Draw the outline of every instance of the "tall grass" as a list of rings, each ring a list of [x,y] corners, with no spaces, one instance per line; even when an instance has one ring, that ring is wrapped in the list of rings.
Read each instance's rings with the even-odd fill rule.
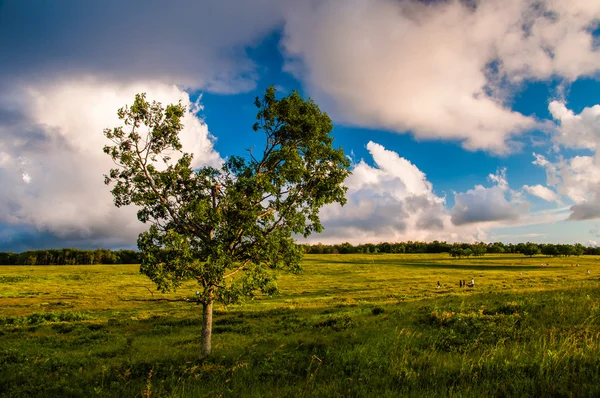
[[[193,293],[193,285],[165,297],[147,289],[153,287],[131,266],[54,267],[0,267],[0,396],[67,396],[312,397],[413,396],[417,397],[554,396],[600,396],[600,288],[598,257],[577,258],[580,267],[563,267],[564,260],[531,259],[514,256],[487,256],[482,259],[460,260],[428,255],[308,256],[303,276],[284,275],[280,278],[281,296],[262,298],[240,305],[216,308],[214,326],[213,356],[199,361],[200,309],[195,304],[157,301],[123,301],[134,299],[175,298]],[[476,278],[475,289],[458,288],[458,279]],[[539,262],[552,262],[551,267],[539,267]],[[443,288],[435,288],[439,279]]]

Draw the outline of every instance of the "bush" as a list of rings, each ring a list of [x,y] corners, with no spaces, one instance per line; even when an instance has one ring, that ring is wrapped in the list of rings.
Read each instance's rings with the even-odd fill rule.
[[[383,308],[379,307],[374,307],[371,311],[372,314],[374,315],[378,315],[383,313],[386,311]]]
[[[330,316],[326,319],[322,321],[315,324],[315,328],[323,328],[327,327],[332,329],[338,331],[350,328],[355,324],[349,314],[345,314],[340,316]]]

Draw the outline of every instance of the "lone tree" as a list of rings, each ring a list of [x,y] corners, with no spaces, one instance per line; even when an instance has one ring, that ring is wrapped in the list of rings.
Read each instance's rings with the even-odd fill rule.
[[[116,207],[133,204],[139,207],[137,215],[141,222],[150,224],[150,228],[139,236],[137,244],[141,252],[141,273],[149,277],[162,292],[176,290],[185,280],[196,280],[199,285],[199,300],[203,307],[201,355],[208,355],[211,351],[212,311],[214,302],[233,303],[259,292],[270,294],[277,292],[274,269],[287,269],[298,273],[301,268],[302,251],[293,238],[294,234],[306,236],[323,229],[318,213],[322,206],[335,202],[344,205],[346,188],[342,183],[349,174],[349,164],[342,149],[332,148],[332,121],[312,100],[304,101],[297,92],[276,100],[275,88],[269,87],[262,99],[256,97],[255,104],[258,109],[254,131],[264,133],[266,140],[261,154],[249,149],[246,157],[232,156],[220,168],[204,167],[195,170],[191,167],[193,155],[182,151],[179,134],[183,127],[181,120],[187,110],[181,103],[163,108],[160,103],[147,101],[145,94],[137,94],[132,106],[119,109],[118,114],[125,126],[104,130],[104,135],[114,143],[104,147],[104,152],[110,156],[116,165],[105,178],[105,184],[111,185]]]

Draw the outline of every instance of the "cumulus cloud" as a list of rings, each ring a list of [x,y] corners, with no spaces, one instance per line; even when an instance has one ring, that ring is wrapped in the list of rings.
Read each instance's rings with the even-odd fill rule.
[[[513,139],[523,132],[539,125],[534,119],[511,110],[505,104],[511,90],[527,79],[546,79],[556,75],[569,80],[595,73],[600,67],[600,52],[595,48],[591,31],[600,17],[600,3],[583,0],[568,1],[494,0],[479,2],[446,1],[440,2],[426,2],[385,0],[344,2],[334,0],[297,2],[285,11],[286,24],[284,46],[288,61],[286,68],[305,80],[312,96],[328,107],[336,118],[350,124],[390,129],[399,132],[411,131],[416,137],[460,140],[465,148],[505,153],[514,148]]]
[[[349,189],[346,196],[349,202],[344,206],[330,205],[321,210],[321,217],[326,230],[322,234],[311,237],[310,241],[319,241],[332,243],[346,241],[354,243],[416,240],[431,241],[436,239],[453,242],[458,241],[474,241],[487,239],[486,230],[490,225],[479,225],[477,220],[467,223],[453,223],[452,214],[446,209],[446,199],[435,194],[431,183],[420,169],[408,160],[374,142],[368,142],[367,147],[374,164],[370,165],[362,160],[355,165],[352,173],[345,182]],[[503,191],[496,185],[495,187],[500,193],[504,197]]]
[[[594,193],[600,186],[600,167],[597,165],[593,156],[576,156],[569,159],[560,158],[553,162],[545,158],[543,163],[547,173],[549,184],[554,185],[559,193],[566,196],[576,203],[582,203],[588,201]]]
[[[600,141],[600,105],[584,108],[580,114],[576,114],[567,108],[566,103],[562,101],[552,101],[549,105],[549,111],[558,124],[558,126],[553,137],[556,143],[565,147],[571,148],[596,150]]]
[[[371,141],[366,145],[376,166],[370,166],[363,160],[354,166],[353,173],[345,182],[349,189],[347,194],[348,202],[344,207],[333,205],[324,208],[321,215],[326,228],[324,237],[318,237],[320,240],[329,236],[335,236],[337,240],[367,240],[386,237],[393,239],[408,232],[415,233],[415,229],[424,230],[438,230],[443,227],[444,199],[433,194],[431,185],[424,173],[408,160],[391,151],[387,150],[381,145]]]
[[[455,194],[455,205],[452,209],[452,222],[456,225],[460,225],[479,222],[514,220],[518,218],[519,214],[519,209],[511,204],[506,198],[502,189],[497,186],[486,188],[478,184],[475,188],[464,193]]]
[[[583,220],[600,218],[600,179],[597,175],[600,171],[598,154],[598,145],[600,141],[600,105],[584,108],[580,114],[576,114],[567,108],[564,102],[554,101],[549,104],[549,110],[558,124],[554,138],[556,143],[568,148],[583,148],[592,150],[596,156],[577,156],[567,160],[561,159],[553,164],[547,161],[541,165],[546,167],[548,177],[555,185],[575,202],[571,209],[570,220]]]
[[[538,184],[533,186],[524,185],[522,189],[531,195],[536,196],[546,201],[551,202],[555,202],[559,200],[555,192],[544,186]]]
[[[529,205],[521,196],[520,192],[510,189],[506,175],[506,168],[497,169],[496,175],[492,173],[488,175],[488,180],[495,184],[493,187],[487,188],[481,185],[477,185],[472,189],[462,193],[455,193],[455,204],[451,211],[451,219],[453,224],[458,226],[467,224],[478,223],[484,223],[504,221],[513,221],[518,219],[524,211],[528,209]]]
[[[30,86],[19,92],[10,93],[12,104],[23,102],[23,107],[13,107],[13,117],[8,122],[0,121],[0,147],[7,149],[0,168],[0,223],[28,228],[26,235],[31,242],[35,231],[69,241],[84,239],[108,245],[130,245],[145,227],[137,221],[134,208],[115,209],[108,187],[103,184],[103,176],[114,164],[101,150],[107,140],[102,133],[104,128],[121,125],[116,114],[117,109],[133,101],[135,93],[146,91],[149,99],[154,99],[166,104],[182,101],[191,111],[186,114],[183,121],[182,143],[185,151],[195,154],[194,166],[221,164],[221,158],[214,150],[206,124],[192,113],[198,106],[191,103],[188,94],[173,85],[157,84],[136,84],[126,85],[101,83],[95,80],[85,80]],[[0,102],[9,100],[2,98]]]
[[[600,161],[598,147],[600,140],[600,105],[584,108],[579,115],[567,108],[565,102],[553,101],[549,105],[549,109],[557,124],[553,136],[554,140],[558,147],[577,149],[587,149],[592,151],[592,155],[579,155],[568,158],[559,155],[554,161],[540,154],[533,153],[535,159],[533,163],[546,169],[547,184],[555,188],[558,193],[573,202],[568,220],[586,220],[600,218]]]

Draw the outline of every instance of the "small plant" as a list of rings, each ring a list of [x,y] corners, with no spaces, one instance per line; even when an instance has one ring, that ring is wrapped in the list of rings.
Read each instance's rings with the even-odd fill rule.
[[[146,386],[142,394],[144,398],[149,398],[151,395],[152,384],[153,368],[151,368],[148,374],[146,382]]]
[[[340,316],[334,316],[330,315],[327,319],[317,323],[315,326],[317,328],[323,328],[327,327],[332,329],[336,331],[340,331],[351,327],[355,324],[349,314],[345,314]]]
[[[316,377],[317,374],[323,362],[320,358],[315,355],[312,355],[311,361],[307,370],[307,376],[306,380],[307,386],[308,388],[309,384],[314,384]]]
[[[379,315],[384,313],[386,311],[383,308],[379,307],[374,307],[371,311],[372,314],[375,315]]]

